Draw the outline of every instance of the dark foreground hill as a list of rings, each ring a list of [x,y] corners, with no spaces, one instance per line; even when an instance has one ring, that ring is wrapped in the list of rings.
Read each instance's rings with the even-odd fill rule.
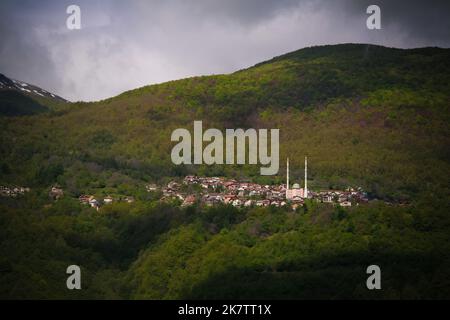
[[[450,296],[449,271],[449,162],[450,50],[437,48],[402,50],[369,45],[348,44],[303,49],[228,75],[198,77],[145,87],[99,102],[70,104],[35,115],[0,119],[0,183],[8,185],[30,186],[32,191],[22,199],[1,199],[1,296],[7,297],[212,298],[441,298]],[[183,209],[157,204],[143,187],[150,182],[160,183],[188,174],[233,176],[265,183],[282,183],[284,167],[276,177],[260,177],[259,166],[175,166],[170,162],[171,132],[180,127],[191,129],[194,120],[203,120],[204,127],[229,128],[281,128],[281,160],[290,157],[294,183],[302,177],[302,157],[309,156],[311,189],[361,186],[374,197],[394,203],[390,206],[379,202],[346,210],[310,203],[297,213],[274,209],[191,208]],[[75,197],[81,194],[112,195],[133,195],[138,200],[133,204],[117,203],[97,212],[79,205]],[[79,263],[85,270],[86,291],[72,293],[65,289],[65,267]],[[370,264],[379,264],[383,269],[385,290],[376,293],[367,291],[365,268]],[[65,190],[64,198],[56,202],[48,200],[48,189],[56,182]]]

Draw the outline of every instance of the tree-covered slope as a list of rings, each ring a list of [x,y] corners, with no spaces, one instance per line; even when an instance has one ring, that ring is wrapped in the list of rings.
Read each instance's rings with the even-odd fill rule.
[[[447,186],[449,151],[449,98],[450,50],[434,48],[403,50],[367,45],[350,44],[309,48],[298,51],[233,74],[193,78],[140,88],[101,102],[71,104],[70,107],[32,118],[0,119],[3,129],[1,148],[1,178],[6,182],[37,186],[49,185],[56,180],[74,194],[99,187],[117,188],[120,184],[138,186],[141,181],[157,180],[166,176],[181,176],[189,172],[205,174],[249,176],[261,180],[258,166],[239,167],[217,166],[180,167],[172,165],[170,158],[170,134],[176,127],[192,128],[193,120],[203,120],[204,127],[231,128],[281,128],[281,160],[288,156],[293,160],[294,180],[300,176],[302,159],[306,155],[310,156],[311,186],[324,187],[357,184],[377,196],[390,199],[409,199],[425,188],[441,189]],[[281,169],[278,179],[282,179],[285,170]]]
[[[105,207],[99,213],[91,208],[81,206],[74,200],[67,198],[51,205],[36,193],[32,193],[11,204],[0,199],[0,297],[8,299],[267,299],[447,299],[450,295],[450,251],[448,203],[443,199],[432,199],[408,208],[389,206],[379,202],[352,208],[340,208],[309,202],[306,207],[297,212],[271,208],[236,209],[232,207],[218,207],[206,209],[173,207],[146,201],[129,204],[118,203]],[[82,290],[66,290],[66,267],[73,264],[80,265],[82,272]],[[366,287],[366,267],[375,264],[381,267],[382,273],[382,290],[369,291]]]

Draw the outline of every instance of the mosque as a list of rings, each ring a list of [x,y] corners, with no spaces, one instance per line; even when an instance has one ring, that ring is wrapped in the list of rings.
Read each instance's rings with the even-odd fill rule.
[[[298,183],[294,183],[291,190],[289,180],[289,158],[287,158],[287,169],[286,195],[286,199],[289,200],[294,200],[308,198],[309,192],[308,194],[307,181],[307,157],[305,157],[305,171],[304,184],[304,188],[300,188],[300,186]]]

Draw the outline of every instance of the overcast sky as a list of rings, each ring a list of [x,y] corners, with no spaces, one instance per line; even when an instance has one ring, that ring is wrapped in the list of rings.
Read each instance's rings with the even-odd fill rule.
[[[429,46],[450,47],[450,1],[428,1],[304,0],[91,0],[40,0],[0,0],[0,72],[12,78],[32,83],[72,101],[83,100],[97,100],[113,96],[127,90],[150,84],[197,75],[229,73],[285,53],[309,46],[326,44],[349,43],[370,43],[405,48]],[[366,25],[366,9],[371,3],[381,6],[382,30],[367,30]],[[81,7],[81,30],[68,30],[66,26],[66,9],[71,3]]]

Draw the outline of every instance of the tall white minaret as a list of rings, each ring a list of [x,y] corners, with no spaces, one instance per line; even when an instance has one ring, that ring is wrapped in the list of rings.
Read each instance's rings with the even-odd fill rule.
[[[287,169],[286,173],[287,175],[286,190],[289,190],[289,158],[287,158],[287,165],[286,169],[287,167],[286,171]]]
[[[304,194],[304,198],[308,198],[308,194],[307,181],[307,157],[305,157],[305,179]]]

